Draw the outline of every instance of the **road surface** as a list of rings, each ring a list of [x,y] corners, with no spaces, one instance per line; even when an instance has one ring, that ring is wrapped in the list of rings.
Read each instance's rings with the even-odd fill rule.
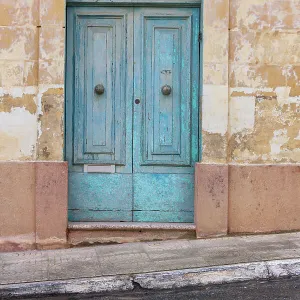
[[[135,300],[139,299],[148,300],[205,300],[262,300],[268,299],[277,300],[281,300],[300,299],[300,278],[293,278],[287,279],[265,281],[253,281],[240,283],[228,284],[198,288],[187,288],[171,290],[166,290],[154,291],[144,290],[137,286],[134,291],[128,292],[118,293],[107,295],[94,295],[58,296],[35,298],[25,298],[28,299],[59,300],[71,300],[75,299],[94,300],[98,299],[105,300]]]

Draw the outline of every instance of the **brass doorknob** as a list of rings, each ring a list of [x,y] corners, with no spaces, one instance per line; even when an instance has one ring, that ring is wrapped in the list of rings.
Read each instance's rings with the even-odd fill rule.
[[[105,89],[103,85],[104,84],[99,84],[97,85],[96,85],[94,90],[96,94],[101,95],[104,93]]]
[[[167,85],[164,85],[161,89],[162,94],[165,95],[170,95],[172,90],[171,86]]]

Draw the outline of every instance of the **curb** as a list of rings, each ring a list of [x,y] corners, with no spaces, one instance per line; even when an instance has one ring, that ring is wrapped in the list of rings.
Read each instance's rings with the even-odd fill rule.
[[[126,291],[132,291],[137,285],[144,289],[166,289],[196,286],[202,286],[238,282],[263,279],[267,280],[291,277],[300,275],[300,259],[288,259],[284,260],[277,260],[261,262],[247,263],[190,269],[127,275],[98,277],[94,278],[71,279],[67,280],[51,281],[0,285],[0,298],[9,298],[25,296],[42,296],[80,294],[97,293],[104,293]]]

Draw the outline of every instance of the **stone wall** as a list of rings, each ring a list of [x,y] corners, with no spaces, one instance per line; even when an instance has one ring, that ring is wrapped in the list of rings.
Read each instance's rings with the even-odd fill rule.
[[[300,21],[300,5],[298,0],[204,0],[203,13],[203,26],[204,34],[203,57],[202,140],[202,161],[208,163],[222,163],[226,162],[245,163],[273,163],[300,162]],[[64,78],[65,16],[65,0],[1,0],[0,30],[3,37],[0,48],[0,160],[63,160]]]
[[[229,133],[228,160],[237,163],[289,163],[300,162],[300,0],[230,0],[230,34],[229,57],[230,64],[229,71],[230,94],[229,109]]]
[[[204,55],[202,125],[203,149],[203,161],[217,163],[231,162],[238,163],[275,163],[300,162],[300,2],[296,0],[214,0],[204,2]],[[229,37],[225,31],[225,26],[229,31]],[[229,93],[229,101],[225,100]]]
[[[0,31],[1,36],[0,49],[0,160],[5,161],[16,160],[21,161],[44,160],[63,160],[63,143],[64,71],[64,60],[65,8],[65,0],[0,0],[1,9],[0,16]]]

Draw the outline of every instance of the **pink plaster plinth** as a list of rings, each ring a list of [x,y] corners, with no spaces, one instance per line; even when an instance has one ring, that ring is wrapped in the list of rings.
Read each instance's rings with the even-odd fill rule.
[[[283,165],[231,165],[229,175],[229,233],[262,233],[283,231],[300,230],[300,165],[291,164]]]
[[[68,170],[67,163],[63,162],[0,162],[0,252],[7,251],[16,251],[40,248],[54,248],[66,246],[67,240],[66,232],[67,228],[68,178]]]
[[[34,163],[28,162],[1,162],[0,165],[0,251],[8,251],[32,249],[35,244],[35,205],[34,201],[35,195],[35,167]]]
[[[226,235],[228,230],[228,165],[218,164],[205,164],[197,163],[195,170],[195,215],[196,233],[198,238],[203,237]]]
[[[62,245],[66,244],[66,233],[68,221],[67,219],[68,189],[68,172],[67,163],[63,162],[59,163],[47,162],[41,162],[36,164],[36,242],[39,247],[52,247],[56,245]]]

